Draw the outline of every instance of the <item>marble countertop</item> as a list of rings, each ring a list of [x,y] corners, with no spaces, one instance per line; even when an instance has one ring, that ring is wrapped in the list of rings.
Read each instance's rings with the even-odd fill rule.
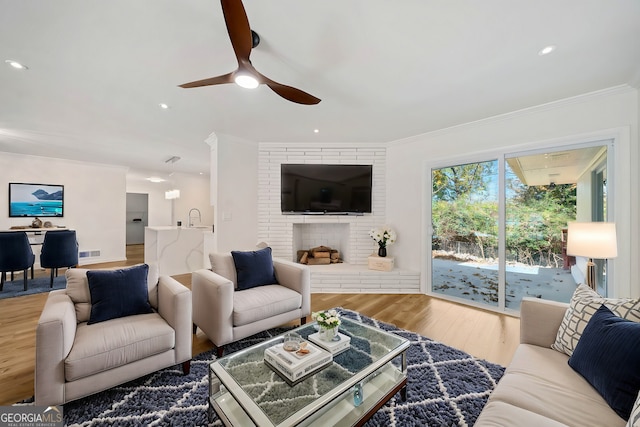
[[[210,225],[206,226],[202,225],[202,226],[189,227],[181,226],[182,227],[174,226],[149,226],[145,228],[155,231],[160,231],[183,230],[191,230],[203,232],[212,231],[212,226]]]

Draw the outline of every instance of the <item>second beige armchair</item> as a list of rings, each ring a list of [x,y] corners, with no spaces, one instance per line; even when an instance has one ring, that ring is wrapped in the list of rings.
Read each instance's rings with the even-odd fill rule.
[[[310,273],[307,266],[273,258],[273,267],[276,281],[242,290],[238,290],[238,276],[242,277],[246,272],[236,269],[233,253],[211,253],[210,257],[212,269],[201,269],[192,274],[193,308],[193,328],[195,333],[198,326],[217,348],[218,357],[222,356],[225,345],[260,332],[286,323],[298,319],[304,324],[310,312]],[[268,258],[271,258],[271,251],[268,247]],[[252,255],[261,251],[244,253]]]

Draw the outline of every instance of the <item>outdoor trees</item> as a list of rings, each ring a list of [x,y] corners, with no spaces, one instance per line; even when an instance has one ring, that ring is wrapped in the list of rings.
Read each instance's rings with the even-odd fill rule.
[[[498,170],[497,160],[438,169],[432,172],[432,217],[434,229],[434,248],[457,251],[461,247],[466,252],[483,258],[497,256],[498,232]],[[531,264],[548,265],[557,263],[557,256],[561,251],[562,228],[576,217],[576,184],[529,186],[523,183],[507,167],[506,182],[506,241],[507,259]]]
[[[558,256],[561,252],[562,229],[566,227],[568,222],[574,220],[576,216],[576,184],[564,184],[536,186],[528,186],[522,183],[516,178],[507,180],[508,191],[512,193],[507,202],[506,241],[507,250],[511,259],[530,264],[547,265],[553,265],[557,267],[559,260]]]
[[[498,230],[497,189],[497,161],[480,163],[474,163],[439,169],[433,171],[433,190],[432,215],[434,227],[434,238],[441,249],[448,250],[455,250],[462,246],[467,253],[476,254],[476,249],[479,257],[496,256]]]

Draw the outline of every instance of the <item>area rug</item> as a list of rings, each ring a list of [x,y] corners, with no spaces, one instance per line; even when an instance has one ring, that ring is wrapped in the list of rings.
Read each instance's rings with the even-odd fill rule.
[[[15,297],[34,294],[52,291],[50,284],[50,278],[48,274],[46,277],[37,277],[32,280],[29,272],[29,278],[27,283],[28,289],[24,291],[23,272],[18,272],[14,274],[14,281],[5,281],[2,292],[0,290],[0,299]],[[53,289],[63,289],[66,285],[66,279],[63,270],[62,274],[54,278]],[[10,276],[8,272],[6,276]]]
[[[504,371],[503,367],[471,356],[466,353],[412,332],[407,331],[362,315],[356,312],[339,308],[341,315],[397,334],[411,341],[411,345],[407,352],[408,376],[407,401],[403,401],[398,393],[367,422],[366,427],[409,426],[472,426]],[[208,378],[207,365],[215,359],[214,352],[210,351],[194,357],[189,375],[184,376],[179,366],[169,368],[64,406],[65,425],[72,426],[221,426],[221,421],[216,418],[209,424],[207,417]],[[285,328],[276,328],[253,336],[228,346],[225,351],[237,351],[284,332]]]

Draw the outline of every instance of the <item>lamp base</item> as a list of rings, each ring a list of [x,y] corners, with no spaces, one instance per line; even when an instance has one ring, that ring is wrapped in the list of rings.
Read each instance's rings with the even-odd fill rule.
[[[595,291],[597,291],[596,274],[596,264],[592,261],[594,260],[590,258],[587,264],[586,278],[587,284],[590,287]]]

